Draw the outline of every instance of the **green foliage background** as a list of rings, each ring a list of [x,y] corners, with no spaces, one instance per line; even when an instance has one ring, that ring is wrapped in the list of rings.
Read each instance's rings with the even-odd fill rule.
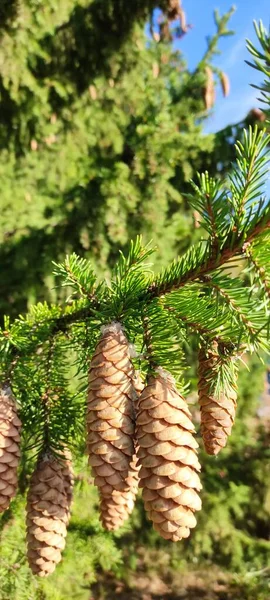
[[[159,266],[169,261],[191,242],[193,227],[193,218],[183,195],[190,190],[189,179],[206,168],[216,174],[216,163],[228,162],[232,156],[231,146],[225,144],[221,152],[218,136],[203,135],[202,126],[207,115],[203,104],[204,65],[210,63],[220,36],[227,33],[226,20],[219,27],[213,44],[194,72],[190,72],[183,56],[167,43],[146,42],[143,18],[156,3],[133,1],[133,11],[128,10],[124,2],[77,0],[62,1],[48,0],[42,8],[39,0],[25,0],[17,3],[17,11],[1,34],[0,65],[1,114],[0,121],[0,152],[1,212],[0,217],[1,311],[15,315],[26,310],[27,305],[40,299],[56,300],[57,294],[51,274],[51,261],[63,258],[66,253],[73,251],[91,258],[95,269],[102,275],[108,275],[120,248],[125,249],[129,240],[139,233],[159,244]]]
[[[184,195],[191,192],[190,178],[207,168],[212,175],[217,173],[217,163],[221,163],[223,177],[227,175],[230,161],[234,158],[234,148],[225,131],[215,135],[203,135],[203,122],[208,117],[203,104],[204,66],[210,64],[220,36],[227,34],[226,18],[217,25],[217,37],[195,71],[191,73],[181,53],[174,51],[170,43],[145,40],[145,21],[158,2],[134,0],[130,11],[125,1],[99,0],[19,0],[1,5],[0,90],[1,97],[0,146],[1,210],[0,215],[0,311],[14,316],[39,299],[56,300],[63,292],[56,288],[51,263],[72,251],[89,258],[99,275],[109,276],[119,249],[125,250],[130,239],[139,233],[157,243],[159,249],[157,267],[164,265],[204,234],[194,226],[196,218]],[[123,531],[114,535],[103,532],[98,520],[96,491],[89,484],[89,474],[84,460],[78,457],[75,501],[64,559],[54,575],[45,582],[38,582],[31,576],[25,560],[24,498],[18,497],[1,520],[0,549],[0,600],[45,599],[63,600],[67,598],[89,599],[91,586],[102,570],[128,582],[129,574],[136,569],[147,571],[153,568],[147,559],[147,550],[168,556],[166,568],[171,571],[216,563],[226,570],[242,575],[246,586],[241,597],[252,598],[245,577],[248,572],[264,570],[269,558],[269,517],[270,513],[269,454],[266,431],[259,431],[254,417],[265,371],[258,360],[241,372],[238,420],[228,449],[215,460],[203,457],[204,507],[196,530],[187,542],[172,546],[159,539],[145,519],[139,499],[134,514]],[[21,487],[24,492],[30,466],[22,465]],[[138,558],[142,546],[146,552],[143,567]],[[194,374],[194,352],[188,347],[191,365]],[[267,590],[255,596],[267,600]],[[165,11],[168,3],[164,0],[158,4]]]

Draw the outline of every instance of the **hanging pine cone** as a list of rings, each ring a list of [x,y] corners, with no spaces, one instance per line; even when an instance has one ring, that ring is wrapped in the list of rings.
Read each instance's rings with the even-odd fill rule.
[[[11,500],[16,494],[18,484],[17,471],[20,455],[20,451],[19,447],[20,439],[21,422],[17,414],[16,403],[10,388],[7,383],[0,387],[0,513],[8,508]]]
[[[205,107],[206,111],[207,110],[211,109],[214,105],[215,101],[215,85],[214,81],[213,72],[211,68],[207,66],[205,68],[205,85],[203,89],[203,96]]]
[[[154,376],[150,376],[149,381],[139,399],[139,408],[137,418],[137,435],[139,448],[138,455],[141,468],[139,474],[145,508],[156,529],[163,538],[178,541],[189,536],[191,528],[195,527],[196,523],[194,512],[201,509],[201,502],[197,492],[202,488],[198,474],[200,467],[196,453],[198,445],[193,436],[194,429],[190,417],[190,412],[184,399],[177,391],[173,379],[170,374],[159,368]]]
[[[104,328],[90,365],[88,403],[86,420],[88,433],[87,442],[90,464],[94,473],[95,483],[99,489],[101,501],[101,516],[104,526],[110,529],[114,529],[120,525],[130,512],[134,498],[137,475],[135,464],[134,434],[135,428],[135,413],[133,403],[137,396],[134,383],[134,371],[130,358],[128,342],[119,323],[112,323]],[[116,505],[121,506],[121,510],[116,509]]]
[[[229,95],[230,91],[230,81],[228,76],[226,73],[222,72],[221,75],[221,84],[222,88],[223,96],[226,97]]]
[[[39,459],[37,466],[32,476],[27,501],[27,517],[26,521],[27,527],[28,562],[33,573],[41,577],[45,577],[53,572],[56,566],[61,560],[61,554],[65,546],[66,529],[69,518],[69,513],[70,503],[67,491],[68,485],[68,478],[65,474],[62,461],[61,462],[50,454],[46,454]]]
[[[173,21],[174,20],[178,17],[181,10],[180,4],[181,4],[180,0],[169,0],[167,9],[166,11],[169,21]]]
[[[217,398],[211,392],[211,384],[213,380],[217,375],[220,359],[217,350],[216,344],[211,350],[206,351],[202,348],[199,352],[199,373],[198,391],[201,414],[201,431],[206,452],[211,455],[217,455],[222,448],[226,446],[227,439],[231,432],[235,417],[237,394],[236,387],[230,387],[228,394],[221,393]]]

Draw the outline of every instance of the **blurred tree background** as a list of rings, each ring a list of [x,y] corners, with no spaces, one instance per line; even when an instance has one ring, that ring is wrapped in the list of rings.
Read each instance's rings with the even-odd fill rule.
[[[189,179],[205,169],[226,181],[234,156],[234,140],[241,138],[243,126],[264,120],[259,108],[251,111],[244,122],[210,135],[203,134],[203,126],[215,103],[215,85],[221,85],[226,96],[227,90],[226,76],[211,64],[221,37],[229,34],[229,20],[232,10],[222,17],[215,13],[216,30],[195,70],[191,71],[181,52],[175,49],[174,40],[188,34],[188,18],[177,0],[45,0],[3,0],[0,7],[0,177],[1,181],[0,218],[0,313],[13,317],[37,300],[55,301],[59,293],[52,275],[52,261],[60,260],[71,251],[90,258],[99,274],[108,276],[119,250],[125,250],[129,240],[139,233],[158,244],[159,268],[203,235],[197,216],[188,206],[185,196],[190,190]],[[266,600],[269,596],[267,565],[270,557],[269,528],[270,504],[269,433],[257,416],[258,401],[263,390],[265,369],[257,358],[241,372],[238,419],[230,444],[221,457],[203,459],[204,507],[196,530],[190,540],[173,546],[158,538],[144,518],[139,499],[135,512],[125,529],[118,534],[104,534],[98,520],[96,491],[89,485],[90,476],[84,459],[78,457],[75,502],[64,562],[47,582],[36,583],[25,563],[23,502],[19,497],[1,520],[0,547],[0,600],[76,598],[80,600],[110,598],[150,600],[154,598],[185,598]],[[187,348],[191,372],[197,373],[192,348]],[[191,390],[190,400],[196,420],[196,404]],[[28,474],[23,471],[21,479],[23,493]]]

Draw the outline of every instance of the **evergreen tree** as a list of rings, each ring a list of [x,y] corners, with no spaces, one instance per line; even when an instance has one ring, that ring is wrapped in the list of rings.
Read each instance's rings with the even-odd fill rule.
[[[15,3],[12,15],[6,6],[6,25],[2,32],[0,56],[1,106],[0,130],[1,176],[0,258],[1,270],[1,312],[15,315],[37,300],[55,301],[59,297],[51,271],[51,261],[63,260],[66,253],[74,251],[90,259],[100,276],[109,275],[120,249],[127,251],[129,239],[141,234],[157,243],[162,236],[163,241],[157,261],[159,266],[166,264],[179,252],[186,249],[191,240],[194,220],[184,194],[190,191],[189,179],[206,168],[216,174],[215,136],[202,134],[202,126],[208,114],[206,109],[207,75],[214,70],[212,62],[220,37],[228,35],[227,22],[232,11],[222,17],[216,16],[217,30],[194,72],[190,72],[180,52],[174,50],[170,39],[151,40],[145,36],[145,17],[156,3],[133,1],[131,11],[126,3],[117,1],[95,2],[72,0],[46,3],[42,10],[38,1],[22,1]],[[160,2],[165,19],[170,2]],[[226,149],[227,141],[219,155],[219,162]],[[217,82],[222,74],[216,69]]]
[[[17,448],[20,424],[15,417],[18,409],[22,425],[22,488],[38,457],[38,462],[28,495],[29,563],[43,573],[48,561],[47,550],[53,549],[53,557],[63,548],[60,532],[68,520],[69,491],[64,454],[67,445],[80,455],[84,445],[84,426],[86,375],[90,364],[88,410],[88,450],[97,485],[107,501],[112,491],[103,487],[119,485],[119,481],[104,462],[104,456],[113,457],[112,465],[122,462],[134,451],[134,415],[132,409],[136,391],[134,366],[140,371],[145,387],[139,399],[135,401],[141,478],[145,508],[164,537],[184,537],[195,524],[193,512],[198,508],[198,465],[189,411],[186,404],[185,349],[189,339],[204,352],[204,369],[199,385],[202,391],[201,411],[209,431],[218,439],[228,433],[233,421],[227,403],[236,387],[236,373],[239,359],[261,351],[269,353],[269,204],[262,195],[269,158],[269,135],[251,128],[237,146],[238,161],[231,175],[229,189],[206,173],[200,176],[189,197],[190,206],[199,213],[201,225],[206,231],[204,238],[160,272],[152,274],[147,263],[153,250],[137,239],[115,265],[111,279],[98,282],[92,264],[74,254],[55,266],[55,277],[60,278],[68,296],[66,304],[36,304],[25,317],[20,317],[10,324],[7,318],[1,334],[1,474],[1,497],[10,498],[14,495],[14,486],[9,483],[18,457]],[[269,543],[261,539],[253,539],[250,502],[255,503],[250,482],[256,480],[256,509],[261,527],[266,521],[266,459],[265,440],[249,441],[244,453],[241,441],[242,423],[234,441],[214,463],[205,461],[205,503],[201,515],[201,523],[205,536],[200,535],[200,522],[187,547],[188,557],[217,555],[220,562],[229,556],[233,566],[239,568],[244,559],[260,569],[269,551]],[[37,585],[31,577],[17,544],[22,542],[23,529],[19,520],[14,531],[6,513],[3,517],[4,556],[9,564],[2,563],[3,598],[50,597],[55,591],[54,582]],[[120,571],[121,556],[114,548],[115,538],[104,535],[95,515],[87,531],[87,516],[75,514],[75,527],[71,535],[80,552],[80,576],[83,570],[87,549],[91,552],[92,567],[91,578],[96,565]],[[263,51],[252,50],[261,69],[266,72],[269,37],[262,26],[257,30]],[[58,598],[64,598],[69,592],[64,560],[59,570]],[[117,436],[119,397],[124,393],[126,404]],[[269,102],[269,79],[263,86],[264,99]],[[213,474],[217,465],[223,469],[220,483]],[[114,488],[114,499],[128,490]],[[220,520],[226,514],[225,531],[220,531]],[[86,485],[88,499],[95,493]],[[155,495],[157,489],[164,489],[164,494]],[[81,598],[87,597],[81,584]],[[178,479],[167,480],[175,472]],[[125,487],[129,484],[128,478],[123,477]],[[155,520],[165,512],[166,518]],[[135,346],[131,353],[128,342]],[[14,396],[20,404],[17,410]],[[175,377],[176,385],[167,371]]]

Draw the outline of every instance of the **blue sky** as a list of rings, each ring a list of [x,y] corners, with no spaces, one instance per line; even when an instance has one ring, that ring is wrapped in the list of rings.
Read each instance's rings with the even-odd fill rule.
[[[260,105],[257,99],[258,91],[251,87],[248,83],[258,83],[263,78],[258,73],[243,62],[249,57],[245,41],[247,37],[255,42],[256,38],[253,26],[253,19],[261,19],[268,29],[270,18],[270,0],[239,0],[235,4],[236,10],[231,19],[230,28],[235,31],[235,35],[223,38],[220,42],[220,49],[223,53],[215,57],[215,64],[229,75],[231,86],[231,92],[227,98],[223,98],[220,89],[217,90],[217,101],[213,113],[204,127],[207,132],[215,132],[230,123],[235,123],[241,120],[251,108]],[[213,9],[217,8],[222,15],[233,5],[227,0],[182,0],[188,21],[193,27],[184,38],[179,41],[179,47],[188,61],[189,68],[193,69],[201,58],[206,48],[205,36],[215,32],[213,16]]]

